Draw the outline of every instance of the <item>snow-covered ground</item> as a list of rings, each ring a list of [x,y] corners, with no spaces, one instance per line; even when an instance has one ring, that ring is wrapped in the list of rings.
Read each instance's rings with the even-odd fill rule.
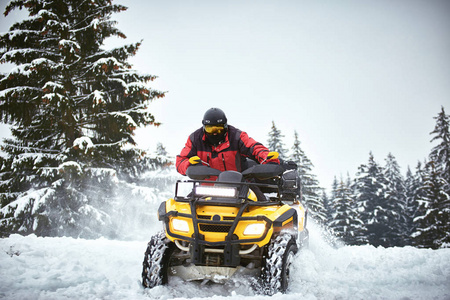
[[[92,240],[65,238],[41,238],[34,236],[26,236],[13,235],[8,238],[0,240],[0,299],[16,300],[33,299],[213,299],[244,299],[252,300],[269,298],[255,293],[242,281],[230,283],[225,285],[186,283],[173,279],[168,286],[145,290],[140,285],[141,264],[147,241],[118,241],[102,239]],[[347,246],[336,248],[331,247],[321,239],[318,230],[313,227],[310,248],[301,252],[294,263],[294,278],[287,295],[278,294],[270,298],[286,300],[293,299],[450,299],[450,249],[432,250],[411,248],[376,248],[369,246]]]

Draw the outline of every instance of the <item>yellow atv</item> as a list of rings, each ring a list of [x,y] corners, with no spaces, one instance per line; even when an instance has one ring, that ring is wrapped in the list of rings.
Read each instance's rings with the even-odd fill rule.
[[[286,292],[289,280],[290,266],[297,251],[308,243],[309,236],[306,227],[306,210],[300,202],[300,183],[296,169],[276,164],[255,164],[242,172],[230,171],[222,172],[203,165],[189,167],[187,173],[190,179],[176,182],[175,197],[163,202],[158,211],[159,220],[164,223],[164,230],[153,236],[148,244],[143,264],[142,283],[144,287],[149,288],[166,284],[171,276],[178,276],[187,281],[200,280],[210,280],[214,282],[223,283],[238,276],[253,276],[259,279],[259,288],[264,294],[272,295],[278,292]],[[204,180],[212,176],[218,176],[216,181]]]

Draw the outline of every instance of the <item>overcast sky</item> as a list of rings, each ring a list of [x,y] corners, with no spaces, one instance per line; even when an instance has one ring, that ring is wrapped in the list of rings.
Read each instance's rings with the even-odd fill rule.
[[[396,157],[404,174],[408,165],[414,169],[418,161],[426,159],[432,147],[430,133],[435,127],[435,117],[443,106],[450,115],[450,1],[396,0],[365,0],[317,1],[289,0],[269,1],[261,0],[195,1],[183,0],[152,1],[118,0],[113,2],[130,8],[112,17],[119,22],[116,26],[129,38],[109,41],[107,47],[143,41],[141,48],[130,61],[136,70],[160,76],[151,86],[168,92],[165,98],[156,100],[150,107],[158,120],[164,124],[160,127],[139,129],[137,136],[140,147],[154,150],[160,141],[172,155],[178,154],[190,133],[200,127],[203,114],[209,107],[218,107],[224,110],[231,124],[247,132],[252,137],[266,145],[273,120],[284,136],[287,149],[292,146],[294,131],[298,132],[302,147],[315,166],[313,170],[323,187],[329,189],[334,176],[355,176],[359,165],[367,162],[371,151],[382,166],[389,152]],[[17,13],[5,18],[1,16],[0,31],[7,31]]]

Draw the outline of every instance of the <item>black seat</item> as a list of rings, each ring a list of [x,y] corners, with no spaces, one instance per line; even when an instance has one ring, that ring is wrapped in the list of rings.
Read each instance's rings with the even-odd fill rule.
[[[221,173],[220,173],[218,177],[217,181],[222,182],[242,182],[243,180],[243,175],[240,173],[236,171],[225,171]]]

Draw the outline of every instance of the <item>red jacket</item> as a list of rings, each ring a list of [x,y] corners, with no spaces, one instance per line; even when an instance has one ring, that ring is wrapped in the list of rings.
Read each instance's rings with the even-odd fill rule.
[[[209,164],[210,167],[223,171],[228,170],[241,171],[245,165],[245,160],[248,157],[260,163],[265,160],[269,152],[267,148],[260,143],[251,138],[244,132],[232,126],[228,125],[228,129],[225,137],[225,141],[217,146],[210,145],[207,141],[202,127],[191,134],[181,152],[176,159],[176,167],[178,172],[183,175],[186,175],[186,170],[190,165],[189,158],[193,156],[199,156],[201,160]],[[273,162],[279,163],[279,159],[264,161],[264,163]]]

